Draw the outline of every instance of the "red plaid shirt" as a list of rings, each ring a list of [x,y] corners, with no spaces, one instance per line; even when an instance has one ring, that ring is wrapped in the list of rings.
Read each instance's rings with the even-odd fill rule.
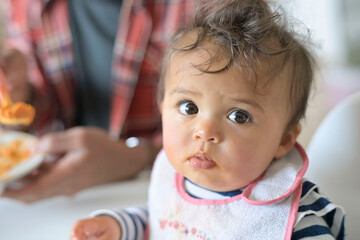
[[[123,0],[114,50],[114,58],[112,66],[112,100],[109,133],[113,138],[133,136],[151,136],[160,131],[160,118],[156,100],[156,87],[159,75],[159,67],[164,49],[169,38],[178,25],[189,19],[193,1],[189,0]],[[35,126],[39,133],[45,132],[55,119],[60,119],[67,128],[73,126],[76,115],[76,79],[72,41],[70,30],[68,5],[66,0],[1,0],[3,4],[4,22],[5,32],[7,36],[6,44],[19,49],[28,56],[30,79],[34,86],[36,93],[35,103],[38,113],[37,120]]]

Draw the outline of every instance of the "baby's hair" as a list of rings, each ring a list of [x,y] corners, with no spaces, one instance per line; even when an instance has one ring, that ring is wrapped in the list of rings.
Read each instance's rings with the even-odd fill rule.
[[[288,126],[297,124],[304,116],[313,79],[314,58],[306,46],[288,25],[285,18],[280,12],[280,8],[274,11],[270,8],[269,1],[255,0],[201,0],[196,10],[192,25],[179,29],[174,35],[165,55],[160,80],[158,92],[158,101],[160,102],[164,99],[165,80],[170,60],[172,54],[178,52],[188,53],[202,49],[209,53],[209,60],[201,64],[192,66],[201,72],[208,73],[217,73],[225,71],[231,67],[237,67],[243,74],[247,74],[247,80],[251,83],[258,94],[267,94],[260,90],[265,89],[277,75],[286,70],[286,85],[290,90],[288,95],[292,114]],[[226,59],[227,63],[219,69],[210,70],[211,64],[220,59]],[[218,51],[214,56],[205,48],[210,43],[218,47]],[[192,41],[181,44],[183,39],[190,36]],[[261,76],[261,89],[258,80]]]

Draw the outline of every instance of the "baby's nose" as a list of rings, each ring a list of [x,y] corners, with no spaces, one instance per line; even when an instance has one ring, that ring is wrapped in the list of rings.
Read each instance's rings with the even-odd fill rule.
[[[218,143],[221,141],[220,132],[220,131],[212,121],[202,121],[202,122],[198,124],[197,128],[194,130],[193,137],[194,140],[200,140],[205,142]]]

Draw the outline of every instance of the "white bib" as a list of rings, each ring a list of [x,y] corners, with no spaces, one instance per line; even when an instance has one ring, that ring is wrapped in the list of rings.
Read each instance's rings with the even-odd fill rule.
[[[296,218],[302,187],[301,180],[308,166],[308,160],[303,148],[298,144],[288,154],[280,159],[274,160],[263,175],[257,180],[247,186],[242,194],[222,200],[211,200],[197,199],[188,195],[184,189],[184,177],[175,171],[168,161],[164,151],[160,151],[154,166],[149,192],[149,235],[151,240],[163,240],[192,239],[215,240],[240,239],[253,240],[257,239],[265,240],[290,239]]]

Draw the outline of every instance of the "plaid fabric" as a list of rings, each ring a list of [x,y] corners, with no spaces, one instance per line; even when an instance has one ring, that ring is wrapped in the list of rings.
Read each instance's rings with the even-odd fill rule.
[[[160,118],[156,101],[156,87],[158,79],[161,59],[167,41],[176,27],[190,19],[193,1],[189,0],[123,0],[114,51],[114,58],[112,66],[112,100],[109,133],[113,138],[135,136],[149,137],[160,131]],[[36,92],[34,102],[38,110],[38,114],[35,127],[39,134],[47,131],[55,119],[61,119],[66,128],[73,126],[76,115],[76,75],[69,21],[69,14],[67,0],[3,0],[4,24],[7,36],[6,45],[18,48],[28,56],[30,80],[35,87]]]

